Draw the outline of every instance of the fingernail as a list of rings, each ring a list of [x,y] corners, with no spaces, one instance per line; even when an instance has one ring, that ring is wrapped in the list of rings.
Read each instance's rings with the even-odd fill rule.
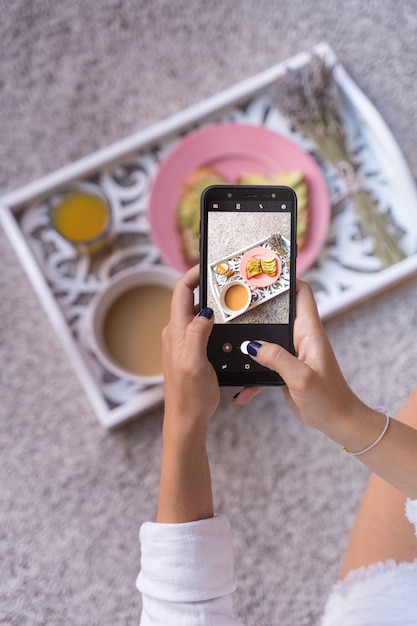
[[[255,356],[256,357],[260,348],[262,344],[256,341],[251,341],[247,346],[247,351],[251,356]]]
[[[213,311],[211,308],[207,307],[201,310],[198,315],[205,318],[209,320],[211,319],[213,315]]]

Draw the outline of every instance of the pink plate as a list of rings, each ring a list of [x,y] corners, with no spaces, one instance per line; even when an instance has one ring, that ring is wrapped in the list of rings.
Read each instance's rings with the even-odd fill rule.
[[[331,210],[328,190],[323,176],[315,160],[291,141],[276,133],[261,126],[253,126],[227,122],[208,125],[190,133],[176,143],[163,160],[153,181],[148,206],[150,225],[153,240],[159,249],[162,257],[167,264],[182,272],[188,269],[182,256],[177,226],[177,214],[183,181],[196,169],[205,166],[211,167],[224,177],[229,184],[236,184],[240,175],[247,173],[275,174],[286,170],[300,170],[304,173],[309,189],[309,228],[306,243],[297,258],[297,275],[302,275],[316,259],[325,241],[330,221]]]
[[[282,268],[280,259],[274,251],[262,247],[258,247],[250,250],[244,254],[241,260],[239,270],[242,277],[251,287],[253,289],[269,286],[276,282],[279,278]],[[250,258],[255,257],[258,259],[263,259],[275,257],[277,261],[277,270],[276,275],[270,276],[263,273],[251,278],[247,278],[246,269],[246,265]]]

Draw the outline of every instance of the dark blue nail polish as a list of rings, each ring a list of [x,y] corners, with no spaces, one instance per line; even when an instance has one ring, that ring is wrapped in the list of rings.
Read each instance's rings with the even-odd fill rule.
[[[205,308],[204,308],[199,312],[199,316],[205,317],[205,318],[209,320],[211,319],[213,315],[213,311],[211,308],[207,307]]]
[[[256,357],[260,348],[262,344],[256,341],[251,341],[247,346],[247,352],[252,356]]]

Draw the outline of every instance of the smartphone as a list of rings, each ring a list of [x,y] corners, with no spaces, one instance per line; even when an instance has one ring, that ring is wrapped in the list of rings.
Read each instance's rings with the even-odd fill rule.
[[[281,385],[285,383],[278,374],[256,363],[247,352],[247,344],[255,339],[278,343],[294,354],[293,331],[295,312],[296,261],[296,230],[297,201],[295,192],[290,187],[276,186],[241,186],[218,185],[209,187],[203,192],[201,201],[200,254],[200,308],[211,307],[214,312],[214,325],[207,348],[208,356],[217,374],[220,385]]]

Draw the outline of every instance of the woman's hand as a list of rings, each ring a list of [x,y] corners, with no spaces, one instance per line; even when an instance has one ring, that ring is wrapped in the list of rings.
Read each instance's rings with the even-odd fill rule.
[[[287,385],[282,390],[287,402],[294,414],[307,424],[321,430],[343,445],[355,447],[355,440],[350,439],[350,430],[355,418],[364,420],[367,413],[371,410],[359,400],[345,381],[321,322],[311,288],[307,283],[297,280],[296,315],[294,327],[294,342],[296,357],[291,354],[279,345],[261,341],[252,342],[248,347],[253,360],[279,373]],[[235,403],[242,404],[250,400],[260,390],[247,388],[241,391]]]
[[[208,309],[195,316],[193,290],[198,284],[199,273],[197,265],[177,281],[173,293],[170,322],[163,332],[163,361],[165,388],[165,409],[166,419],[174,418],[178,427],[191,423],[198,423],[204,427],[218,406],[220,394],[217,376],[207,357],[207,344],[213,325],[212,311]]]
[[[361,403],[345,381],[321,322],[310,286],[299,279],[297,285],[296,308],[297,312],[294,325],[294,344],[297,357],[292,355],[279,345],[265,342],[252,342],[248,349],[252,357],[259,363],[279,373],[286,383],[283,392],[290,408],[304,422],[312,426],[323,429],[336,420],[338,416],[357,409]]]
[[[257,362],[278,372],[286,383],[283,392],[292,411],[304,422],[321,430],[332,439],[352,452],[362,453],[357,458],[385,480],[411,498],[417,498],[417,430],[397,420],[391,420],[386,431],[386,417],[379,412],[366,406],[353,392],[344,379],[319,317],[311,289],[305,282],[297,281],[297,314],[294,327],[294,343],[297,356],[293,356],[280,346],[264,342],[252,342],[247,348]]]
[[[218,406],[220,395],[217,377],[207,357],[206,347],[213,324],[213,311],[206,309],[196,316],[193,292],[198,283],[199,271],[196,266],[178,280],[174,289],[169,325],[163,330],[163,359],[165,390],[165,408],[163,434],[162,461],[157,521],[167,523],[180,523],[213,517],[213,504],[210,471],[206,448],[206,430],[208,421]]]

